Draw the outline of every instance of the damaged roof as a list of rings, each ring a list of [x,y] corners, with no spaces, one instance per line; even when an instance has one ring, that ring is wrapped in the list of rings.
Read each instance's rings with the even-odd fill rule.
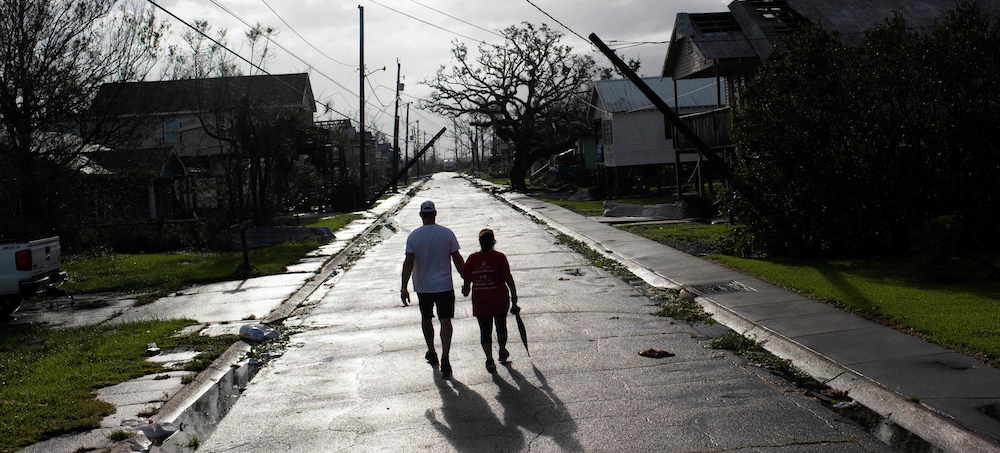
[[[607,112],[611,113],[626,112],[654,107],[652,103],[631,81],[626,79],[614,79],[610,80],[597,80],[593,82],[595,92]],[[679,93],[678,100],[680,107],[695,107],[714,106],[718,105],[718,95],[715,89],[715,80],[699,79],[701,80],[678,80],[677,89]],[[646,77],[642,79],[670,107],[674,108],[674,86],[671,78]]]

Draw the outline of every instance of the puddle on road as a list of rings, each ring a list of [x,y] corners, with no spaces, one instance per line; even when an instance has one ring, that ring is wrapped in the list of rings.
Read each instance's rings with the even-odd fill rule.
[[[911,432],[873,411],[861,405],[855,404],[841,408],[824,403],[830,409],[856,422],[867,432],[899,452],[904,453],[945,453],[942,449],[938,448]]]
[[[190,453],[196,451],[200,443],[208,439],[215,430],[218,424],[236,403],[246,386],[262,366],[255,359],[236,364],[213,386],[197,399],[195,403],[186,409],[173,423],[183,428],[164,441],[159,450],[166,453]]]
[[[173,421],[174,425],[183,426],[178,432],[165,440],[159,447],[159,451],[167,453],[194,453],[202,441],[206,441],[214,432],[218,424],[238,401],[243,391],[264,364],[252,359],[234,364],[222,378]],[[348,259],[341,266],[340,271],[346,270],[370,248],[395,235],[399,229],[394,217],[389,217],[378,227],[365,237],[358,239],[356,248],[350,252]],[[280,357],[280,352],[272,351],[268,358]],[[298,347],[291,345],[287,347]]]

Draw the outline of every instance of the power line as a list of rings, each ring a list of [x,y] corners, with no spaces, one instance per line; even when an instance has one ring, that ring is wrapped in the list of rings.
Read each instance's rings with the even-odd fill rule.
[[[156,7],[210,41],[221,48],[224,49],[250,65],[262,73],[274,78],[305,97],[306,93],[270,73],[260,66],[245,58],[222,43],[213,38],[179,17],[170,11],[158,4],[153,0],[146,0]],[[348,119],[352,118],[351,117],[334,109],[327,104],[316,100],[315,97],[311,97],[312,101],[328,111],[332,111]]]
[[[459,18],[419,2],[415,0],[409,0],[412,2],[436,12],[474,27],[487,32],[495,35],[499,37],[505,37],[495,31],[487,29],[471,23]]]
[[[331,77],[319,70],[309,63],[276,41],[270,36],[264,35],[266,39],[305,65],[310,69],[333,83],[348,93],[355,97],[359,97],[359,95],[355,93],[345,86]],[[240,16],[223,5],[216,0],[208,0],[250,28],[255,27]],[[374,104],[370,104],[374,107],[378,107]]]
[[[412,19],[423,23],[455,35],[471,40],[476,41],[489,46],[498,47],[492,44],[487,43],[483,40],[479,40],[448,29],[424,20],[390,7],[382,4],[374,0],[369,0],[370,2]]]
[[[336,63],[349,67],[353,67],[354,65],[342,62],[329,56],[315,46],[307,40],[299,33],[286,21],[265,1],[267,0],[261,0],[274,15],[290,30],[294,33],[308,45],[322,55],[328,59]]]
[[[542,9],[530,0],[525,0],[530,4],[561,26],[588,43],[588,44],[592,44],[589,40],[573,30],[569,27],[564,24],[547,12]]]

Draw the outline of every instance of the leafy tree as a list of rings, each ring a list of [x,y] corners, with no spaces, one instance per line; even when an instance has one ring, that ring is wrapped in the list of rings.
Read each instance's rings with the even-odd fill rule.
[[[926,224],[958,229],[967,239],[966,244],[950,243],[954,253],[997,242],[992,233],[1000,217],[1000,192],[990,178],[1000,170],[995,124],[1000,118],[1000,83],[994,73],[1000,62],[1000,43],[996,23],[972,4],[962,3],[930,30],[911,29],[899,16],[867,32],[864,49],[850,48],[816,26],[786,40],[784,50],[774,53],[744,90],[734,118],[734,137],[738,145],[733,164],[735,184],[730,208],[744,226],[740,243],[751,254],[859,256],[903,252],[913,245],[917,234]],[[926,237],[936,241],[962,236],[953,232],[939,231]]]
[[[110,0],[0,0],[0,169],[0,198],[3,204],[0,236],[35,236],[57,232],[64,217],[75,209],[74,188],[78,174],[90,165],[82,155],[97,143],[120,143],[134,138],[135,124],[119,123],[104,112],[88,110],[99,87],[106,82],[143,80],[152,68],[160,51],[160,40],[166,27],[156,20],[151,9],[142,8],[141,3]],[[66,137],[70,131],[77,137]]]
[[[566,149],[584,132],[584,125],[577,120],[582,117],[583,105],[575,95],[580,95],[594,73],[595,63],[589,56],[574,54],[571,47],[559,43],[563,34],[544,25],[538,28],[526,22],[501,31],[506,41],[502,48],[481,43],[477,59],[470,58],[468,46],[455,42],[452,53],[458,64],[449,72],[442,65],[435,78],[422,82],[435,90],[426,104],[433,112],[452,117],[470,115],[483,119],[480,125],[494,128],[497,136],[514,145],[514,160],[510,176],[514,190],[526,190],[525,176],[531,164],[536,160]]]

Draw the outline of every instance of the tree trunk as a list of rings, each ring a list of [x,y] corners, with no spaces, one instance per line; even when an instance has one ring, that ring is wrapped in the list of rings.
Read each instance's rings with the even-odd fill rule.
[[[523,150],[516,148],[515,149],[514,161],[511,168],[509,176],[512,189],[517,192],[526,192],[527,190],[525,178],[531,163],[528,158],[529,153],[527,149]]]

